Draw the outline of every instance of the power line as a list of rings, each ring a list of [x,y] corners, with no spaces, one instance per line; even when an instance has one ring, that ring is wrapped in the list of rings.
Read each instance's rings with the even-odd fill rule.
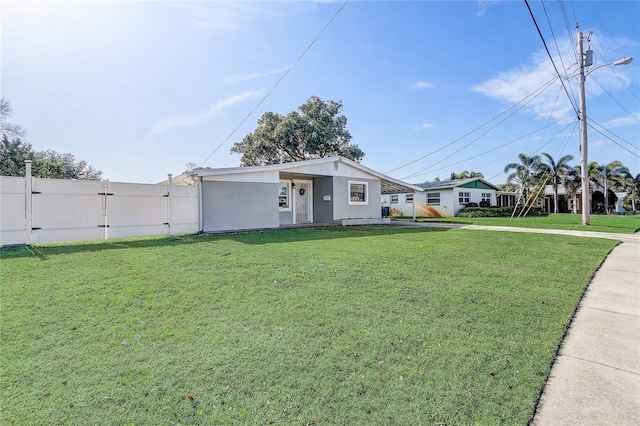
[[[330,25],[345,7],[350,0],[345,0],[341,6],[314,39],[298,57],[294,63],[294,64],[289,67],[275,84],[268,92],[258,103],[241,121],[225,139],[214,149],[200,165],[202,166],[222,147],[253,114],[266,100],[280,84],[288,74],[300,61],[311,48],[324,33]]]
[[[548,124],[525,135],[503,144],[479,154],[454,163],[452,163],[437,169],[426,169],[417,173],[410,177],[414,177],[433,172],[442,170],[480,157],[502,148],[507,146],[513,143],[526,138],[542,130],[546,130],[551,124],[557,124],[564,119],[562,119],[552,123],[548,123]],[[565,131],[570,125],[576,126],[576,122],[571,122],[559,131],[545,143],[541,145],[539,145],[535,152],[537,152],[552,141],[559,135]],[[524,148],[527,148],[536,144],[533,144]],[[513,154],[509,154],[510,157]],[[486,164],[491,164],[491,162]]]
[[[385,172],[387,174],[403,168],[422,160],[456,143],[479,130],[506,114],[511,110],[515,108],[530,97],[536,97],[550,86],[556,79],[556,76],[518,102],[508,108],[486,122],[454,140],[444,145],[437,149],[409,162],[392,169]]]
[[[592,75],[591,78],[608,96],[623,110],[629,115],[632,116],[632,113],[628,110],[615,98],[613,96],[606,88],[604,88]],[[640,121],[636,120],[639,124],[640,124]]]
[[[577,116],[579,117],[579,112],[574,103],[567,89],[550,52],[536,20],[530,7],[528,0],[524,0],[533,21],[547,53],[556,73],[559,78],[567,96]]]
[[[541,2],[552,36],[562,67],[565,72],[565,76],[568,81],[568,77],[567,68],[564,63],[560,49],[558,45],[558,42],[553,29],[547,10],[545,6],[544,1]],[[571,85],[569,85],[569,89],[570,89],[574,104],[575,102],[575,95]]]
[[[531,97],[527,102],[523,103],[520,107],[503,119],[476,138],[471,141],[456,151],[427,168],[425,168],[403,178],[402,180],[410,178],[420,174],[429,168],[433,167],[456,154],[469,146],[487,134],[506,121],[514,115],[521,110],[538,96],[546,90],[556,80],[555,76],[553,79],[527,97]],[[521,101],[509,109],[512,109],[519,104],[523,102]],[[536,95],[532,97],[533,93]]]
[[[604,131],[610,134],[629,145],[634,149],[640,151],[640,149],[609,130],[594,120],[588,117],[588,122],[592,122],[598,126]],[[634,155],[638,156],[639,155],[634,153],[625,147],[618,143],[608,136],[606,136],[603,132],[599,130],[594,128],[591,124],[587,124],[592,128],[605,137],[613,142],[617,145]]]

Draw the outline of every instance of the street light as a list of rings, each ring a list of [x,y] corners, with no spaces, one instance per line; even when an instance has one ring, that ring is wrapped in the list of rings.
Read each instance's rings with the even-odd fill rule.
[[[581,157],[581,171],[582,211],[582,225],[590,225],[590,210],[589,187],[587,166],[588,164],[588,156],[587,147],[588,143],[587,136],[587,123],[585,91],[585,68],[593,65],[593,52],[588,50],[586,56],[583,49],[583,42],[584,36],[582,32],[578,30],[578,57],[580,70],[579,74],[580,104],[579,117],[580,121],[581,141],[580,145]],[[611,63],[602,65],[591,70],[590,73],[599,68],[611,65],[626,65],[632,62],[633,58],[626,57]]]

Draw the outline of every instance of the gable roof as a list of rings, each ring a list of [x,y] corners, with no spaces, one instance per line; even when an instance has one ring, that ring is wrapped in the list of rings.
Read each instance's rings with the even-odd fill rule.
[[[466,179],[462,179],[448,180],[437,182],[431,182],[427,183],[417,184],[415,185],[425,190],[430,190],[451,189],[461,187],[476,187],[483,188],[481,187],[490,188],[495,190],[499,190],[498,187],[485,180],[481,178],[468,178]]]
[[[230,174],[242,174],[272,172],[289,172],[292,174],[303,174],[331,176],[338,174],[331,171],[335,168],[321,168],[334,163],[341,163],[362,173],[367,174],[381,181],[381,194],[392,194],[412,192],[421,192],[422,188],[385,175],[351,160],[338,156],[301,161],[261,166],[254,166],[227,168],[207,169],[197,170],[195,174],[200,177],[213,176],[218,176]]]

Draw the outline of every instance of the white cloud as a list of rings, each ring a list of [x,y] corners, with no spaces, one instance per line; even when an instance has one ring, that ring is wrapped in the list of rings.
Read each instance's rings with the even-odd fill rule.
[[[416,130],[420,130],[429,128],[433,127],[433,124],[429,123],[423,123],[420,125],[415,127],[414,129]]]
[[[433,84],[430,83],[425,81],[419,81],[414,83],[410,86],[412,89],[419,90],[426,89],[430,89],[434,87]]]
[[[224,109],[248,99],[255,97],[261,94],[262,90],[250,90],[220,100],[209,107],[206,111],[185,116],[177,116],[164,118],[156,122],[147,136],[147,139],[158,136],[170,130],[178,128],[192,128],[203,124],[210,121],[220,112]]]
[[[504,0],[478,0],[478,4],[479,8],[477,13],[475,15],[480,16],[484,15],[489,8],[503,1]]]
[[[193,2],[171,2],[170,4],[177,8],[187,19],[192,27],[224,31],[241,32],[252,31],[258,25],[266,20],[275,19],[305,12],[316,7],[310,2],[282,2],[276,3],[240,1],[197,1]]]
[[[533,93],[537,91],[552,79],[557,77],[555,70],[545,50],[542,49],[532,55],[529,63],[521,65],[513,69],[501,72],[496,76],[473,87],[472,90],[490,97],[513,104],[520,102]],[[578,91],[576,74],[577,68],[571,40],[566,39],[558,41],[562,54],[563,62],[558,55],[554,57],[554,62],[563,77],[568,97],[558,80],[542,93],[526,100],[529,102],[526,108],[538,118],[551,118],[563,121],[575,119],[576,114],[570,100],[578,107]],[[589,69],[596,72],[592,75],[588,75],[586,87],[588,99],[605,93],[605,89],[609,92],[622,89],[628,86],[630,79],[617,67],[603,67],[595,71],[596,67],[600,64],[606,64],[605,60],[596,56],[598,62]],[[616,53],[624,43],[620,40],[610,40],[601,35],[598,40],[598,51],[606,51],[614,57]],[[568,72],[561,69],[563,65],[568,68]]]
[[[617,128],[633,125],[637,126],[640,125],[640,112],[635,112],[637,113],[632,113],[626,116],[613,119],[601,124],[603,127],[608,129]]]
[[[256,79],[268,76],[275,74],[283,73],[292,67],[288,66],[261,73],[250,74],[240,75],[242,74],[237,74],[225,77],[223,81],[227,84],[233,84],[237,83]]]

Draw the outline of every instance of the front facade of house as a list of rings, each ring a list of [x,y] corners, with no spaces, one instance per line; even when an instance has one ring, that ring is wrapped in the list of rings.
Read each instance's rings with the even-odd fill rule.
[[[321,223],[332,224],[372,224],[389,222],[381,216],[380,195],[385,194],[420,190],[414,186],[383,175],[356,162],[340,157],[329,157],[320,159],[256,167],[242,167],[223,169],[202,169],[195,173],[201,187],[202,232],[209,232],[269,228],[299,224]]]
[[[497,187],[480,178],[472,178],[419,184],[415,185],[421,188],[422,192],[382,196],[383,205],[390,207],[391,215],[423,217],[453,217],[469,203],[479,204],[484,201],[490,205],[496,205],[497,200],[496,195]]]

